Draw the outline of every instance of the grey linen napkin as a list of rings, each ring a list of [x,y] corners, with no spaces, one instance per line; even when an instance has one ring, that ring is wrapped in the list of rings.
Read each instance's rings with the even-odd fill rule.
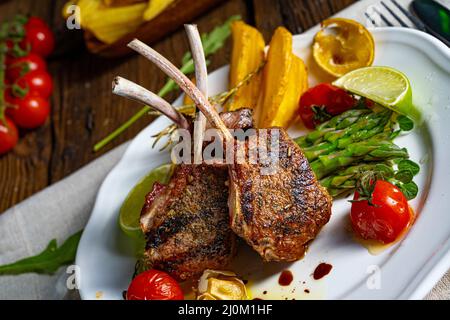
[[[34,255],[42,251],[51,239],[56,238],[59,245],[72,234],[84,228],[88,220],[95,201],[98,189],[106,176],[121,158],[128,145],[125,143],[99,158],[57,183],[47,188],[15,206],[0,214],[0,265],[6,264],[28,256]],[[67,299],[78,298],[78,294],[73,290],[67,290],[66,282],[68,275],[64,266],[54,275],[50,276],[46,275],[28,274],[13,276],[0,276],[0,299]]]

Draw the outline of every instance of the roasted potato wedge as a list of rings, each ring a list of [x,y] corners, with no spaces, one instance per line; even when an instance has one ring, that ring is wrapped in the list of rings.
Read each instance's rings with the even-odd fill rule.
[[[151,20],[158,15],[176,0],[149,0],[148,2],[148,6],[144,13],[144,20],[147,21]]]
[[[256,29],[248,25],[241,21],[234,21],[231,27],[233,45],[232,49],[229,80],[229,87],[230,89],[236,86],[242,81],[251,73],[255,71],[263,63],[265,56],[264,48],[265,44],[262,34]],[[243,108],[250,108],[252,109],[256,107],[261,83],[261,75],[257,74],[251,78],[248,84],[241,87],[236,93],[227,105],[227,111],[234,111]]]
[[[293,120],[300,96],[307,88],[308,84],[306,67],[303,61],[292,53],[292,34],[283,27],[278,27],[271,40],[266,63],[263,73],[263,80],[256,115],[258,127],[263,128],[277,126],[286,128]]]
[[[143,13],[147,6],[147,3],[138,3],[126,6],[118,7],[106,7],[102,0],[81,0],[76,3],[80,9],[80,23],[83,29],[88,30],[94,34],[96,38],[107,44],[112,43],[129,33],[134,31],[143,23]]]

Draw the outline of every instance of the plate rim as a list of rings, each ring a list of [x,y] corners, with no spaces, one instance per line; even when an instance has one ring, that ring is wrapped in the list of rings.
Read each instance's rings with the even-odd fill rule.
[[[440,279],[447,271],[450,267],[450,236],[435,253],[433,259],[426,262],[424,267],[419,273],[415,275],[411,282],[402,293],[397,294],[396,299],[420,299],[426,296],[429,291]],[[395,27],[387,28],[374,28],[369,31],[376,33],[398,33],[407,35],[407,38],[418,37],[432,45],[425,49],[423,48],[417,48],[422,52],[428,56],[444,70],[450,74],[450,49],[445,46],[441,41],[423,32],[410,29]],[[125,162],[130,155],[132,148],[133,141],[144,131],[150,127],[155,126],[164,119],[160,117],[145,127],[133,138],[120,159],[104,179],[96,195],[95,202],[88,221],[85,227],[85,231],[90,229],[92,225],[94,214],[99,203],[99,199],[105,191],[104,189],[112,175],[113,172]],[[310,32],[298,35],[293,35],[295,40],[304,38],[311,42],[313,36]],[[75,264],[79,265],[79,261],[81,260],[82,250],[77,250]],[[87,236],[84,231],[80,241],[80,248],[82,248]],[[411,42],[408,42],[404,39],[400,40],[396,37],[395,42],[405,43],[411,46]],[[228,64],[215,70],[210,74],[228,68]],[[82,288],[79,288],[80,298],[87,299],[84,294]],[[182,97],[181,95],[174,104],[180,101]],[[448,64],[442,63],[447,59]]]

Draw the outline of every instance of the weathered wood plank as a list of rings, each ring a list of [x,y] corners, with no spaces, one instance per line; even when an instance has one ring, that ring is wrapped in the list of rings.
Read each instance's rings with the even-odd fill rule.
[[[141,107],[137,104],[112,95],[110,84],[115,75],[122,75],[156,92],[163,84],[166,77],[142,57],[135,56],[113,60],[103,59],[87,54],[80,42],[80,33],[67,30],[61,15],[62,6],[67,0],[11,0],[0,2],[0,20],[16,13],[30,13],[43,17],[55,31],[58,41],[58,54],[49,61],[49,69],[54,78],[55,89],[51,101],[52,107],[51,120],[39,130],[21,133],[21,139],[14,151],[0,158],[0,212],[40,190],[48,185],[61,179],[105,152],[123,142],[134,137],[152,119],[146,118],[141,120],[105,149],[95,155],[91,150],[94,144],[126,120]],[[230,0],[195,21],[203,33],[224,21],[233,14],[241,14],[246,21],[257,26],[268,42],[276,26],[285,25],[292,33],[300,33],[356,0]],[[188,48],[188,44],[183,30],[181,29],[154,45],[156,49],[177,63]],[[230,43],[212,57],[209,70],[213,70],[229,62]],[[167,99],[174,99],[177,94],[172,94]]]
[[[45,125],[37,130],[31,131],[22,131],[20,134],[20,140],[14,151],[6,155],[0,157],[0,212],[47,186],[49,182],[49,169],[48,165],[51,157],[52,146],[51,121],[48,121]],[[40,16],[47,21],[51,20],[52,11],[47,9],[53,4],[51,0],[32,1],[22,0],[17,0],[0,3],[0,21],[10,17],[17,13],[33,13]]]

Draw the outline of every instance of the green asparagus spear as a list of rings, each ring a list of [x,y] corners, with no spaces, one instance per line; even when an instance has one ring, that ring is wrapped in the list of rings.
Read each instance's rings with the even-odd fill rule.
[[[373,113],[370,109],[352,109],[341,114],[336,116],[329,120],[317,126],[315,130],[308,134],[295,139],[295,142],[301,147],[306,147],[318,142],[326,133],[344,129],[349,126],[357,122],[363,115]]]
[[[369,139],[370,138],[385,131],[385,127],[390,117],[391,112],[389,111],[380,114],[372,113],[361,117],[359,121],[348,127],[344,130],[339,130],[325,133],[323,139],[328,141],[321,142],[305,148],[303,150],[309,162],[322,155],[328,154],[339,149],[343,149],[350,144],[356,142]],[[389,136],[383,136],[383,139],[389,140]]]
[[[352,144],[343,150],[338,151],[328,155],[319,156],[317,160],[311,162],[310,164],[318,179],[325,177],[340,168],[346,167],[359,161],[385,161],[391,159],[406,159],[409,157],[406,149],[397,146],[391,142],[387,141],[379,141],[376,139],[370,139],[370,140]]]

